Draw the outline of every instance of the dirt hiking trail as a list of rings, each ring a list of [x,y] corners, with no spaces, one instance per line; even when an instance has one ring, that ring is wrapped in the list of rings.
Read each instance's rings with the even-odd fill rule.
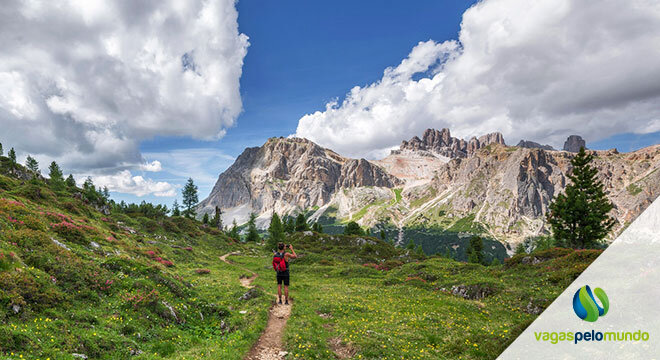
[[[282,338],[286,324],[291,314],[291,305],[280,305],[276,303],[271,308],[269,312],[269,316],[266,328],[258,340],[247,355],[244,360],[283,360],[288,353],[282,349]],[[242,269],[253,274],[250,278],[243,277],[239,279],[242,286],[249,289],[253,287],[252,282],[257,278],[257,274],[247,269],[243,268]],[[241,254],[238,252],[234,252],[223,255],[219,258],[224,262],[233,265],[226,257]]]

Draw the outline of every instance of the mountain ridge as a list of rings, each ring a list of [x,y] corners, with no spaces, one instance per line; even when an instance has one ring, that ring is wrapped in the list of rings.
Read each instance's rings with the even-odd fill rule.
[[[223,209],[225,224],[245,221],[250,212],[258,214],[258,226],[265,227],[273,211],[286,215],[305,212],[315,221],[323,218],[329,224],[340,226],[351,220],[367,227],[398,229],[415,226],[441,229],[457,229],[457,234],[477,231],[505,243],[516,243],[527,237],[548,233],[544,218],[551,199],[567,185],[572,152],[529,147],[507,146],[501,133],[493,133],[465,140],[452,137],[448,129],[427,129],[422,136],[405,140],[383,160],[349,159],[304,138],[271,138],[261,147],[247,148],[227,170],[221,174],[209,197],[199,204],[198,213],[212,213],[217,205]],[[660,146],[656,145],[621,155],[616,149],[601,151],[588,150],[595,156],[594,164],[615,207],[613,214],[618,219],[617,232],[635,218],[660,192]],[[573,137],[571,143],[580,143],[581,137]]]

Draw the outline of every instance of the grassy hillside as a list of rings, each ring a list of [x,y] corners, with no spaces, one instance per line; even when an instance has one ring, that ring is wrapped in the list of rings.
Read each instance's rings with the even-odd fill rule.
[[[263,296],[247,301],[237,300],[245,291],[236,280],[240,271],[220,262],[218,257],[227,252],[245,248],[216,231],[186,218],[128,216],[120,213],[105,215],[80,200],[77,191],[53,192],[42,182],[23,181],[0,175],[0,354],[12,358],[71,359],[73,353],[84,354],[90,358],[117,359],[204,358],[240,359],[259,335],[265,325],[270,299]]]
[[[242,359],[264,329],[275,286],[269,250],[259,244],[242,244],[194,220],[143,211],[112,211],[109,215],[104,204],[89,202],[77,187],[54,191],[42,180],[18,180],[28,174],[23,168],[9,176],[6,158],[0,158],[0,357],[12,359],[74,359],[74,354],[83,354],[91,359]],[[426,258],[374,238],[303,232],[288,236],[301,257],[291,262],[293,309],[284,338],[289,359],[383,359],[494,358],[597,256],[600,252],[559,249],[508,258],[504,265],[487,267],[436,257]],[[260,275],[255,281],[258,296],[249,300],[238,300],[246,291],[238,282],[246,268]],[[220,255],[238,251],[243,255],[232,257],[233,265],[219,261]]]
[[[290,239],[301,258],[292,263],[292,295],[296,301],[285,338],[290,359],[334,359],[336,353],[349,354],[358,359],[493,359],[600,254],[599,250],[576,251],[557,248],[529,255],[516,255],[501,266],[485,266],[458,262],[438,257],[422,259],[409,256],[376,239],[300,233]],[[237,262],[260,274],[255,284],[273,289],[273,276],[261,257],[234,257]]]

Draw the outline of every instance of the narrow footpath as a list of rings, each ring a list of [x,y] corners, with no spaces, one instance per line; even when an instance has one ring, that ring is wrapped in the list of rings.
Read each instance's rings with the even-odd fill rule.
[[[282,341],[285,326],[290,316],[292,305],[279,305],[276,303],[271,308],[269,312],[269,316],[266,328],[258,340],[245,358],[245,360],[283,360],[287,353],[283,350]],[[248,269],[242,268],[244,270],[252,273],[252,277],[239,279],[242,286],[249,289],[253,287],[252,283],[256,279],[258,275]],[[223,255],[220,258],[224,263],[235,265],[226,258],[233,255],[240,255],[239,251]]]

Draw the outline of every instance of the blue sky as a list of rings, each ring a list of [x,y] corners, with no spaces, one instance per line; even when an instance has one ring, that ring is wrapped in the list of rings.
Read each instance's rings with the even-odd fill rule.
[[[246,147],[261,146],[269,137],[294,135],[300,118],[306,114],[323,109],[327,103],[335,99],[341,100],[353,86],[365,86],[380,79],[385,68],[397,65],[417,43],[431,39],[439,42],[457,38],[463,13],[476,1],[379,1],[378,6],[366,1],[334,1],[330,7],[328,2],[304,1],[299,0],[282,2],[242,1],[237,3],[239,31],[249,36],[250,45],[245,60],[240,84],[243,109],[235,126],[228,129],[226,135],[218,141],[200,141],[185,137],[158,137],[141,143],[140,149],[147,160],[160,160],[163,164],[163,172],[143,174],[157,180],[182,185],[187,176],[192,176],[200,188],[200,200],[208,195],[217,177]],[[621,151],[631,151],[660,142],[660,132],[648,134],[621,134],[587,144],[594,149],[606,149],[617,147]],[[114,199],[135,202],[143,200],[171,204],[173,198],[113,193]],[[175,151],[185,156],[168,159],[168,153]],[[511,145],[519,139],[507,139]]]
[[[380,79],[385,68],[398,64],[418,42],[433,39],[442,40],[456,38],[460,25],[461,15],[475,1],[420,1],[411,6],[410,2],[396,1],[385,1],[375,8],[371,2],[353,1],[334,1],[330,7],[327,2],[305,1],[263,2],[258,1],[240,1],[237,6],[239,14],[239,30],[250,37],[250,46],[245,60],[241,82],[241,93],[244,110],[233,127],[218,141],[209,142],[179,137],[157,137],[141,144],[140,149],[147,160],[160,160],[164,169],[161,173],[144,173],[155,180],[183,184],[186,179],[178,174],[172,174],[170,169],[186,165],[165,160],[162,155],[170,150],[206,149],[217,157],[202,162],[190,174],[200,187],[200,200],[208,195],[218,175],[247,147],[260,146],[270,137],[287,136],[295,133],[298,120],[304,115],[323,108],[327,102],[335,98],[342,98],[354,85],[364,85]],[[173,199],[148,195],[141,197],[129,194],[112,193],[113,198],[130,202],[148,201],[170,205]]]
[[[20,162],[30,153],[45,167],[54,159],[80,180],[92,175],[96,183],[110,185],[115,200],[171,204],[189,176],[199,185],[200,200],[207,196],[218,177],[246,147],[261,146],[269,137],[294,135],[306,137],[345,156],[380,157],[401,141],[422,133],[425,128],[450,128],[454,136],[465,138],[494,131],[502,132],[508,144],[514,145],[522,138],[560,147],[568,134],[582,134],[591,149],[617,148],[625,152],[660,143],[660,50],[657,46],[660,24],[649,4],[623,8],[616,2],[567,2],[560,6],[553,0],[412,1],[320,1],[190,0],[182,7],[177,2],[123,3],[111,0],[102,3],[65,4],[24,2],[0,14],[0,140],[6,149],[15,146]]]

